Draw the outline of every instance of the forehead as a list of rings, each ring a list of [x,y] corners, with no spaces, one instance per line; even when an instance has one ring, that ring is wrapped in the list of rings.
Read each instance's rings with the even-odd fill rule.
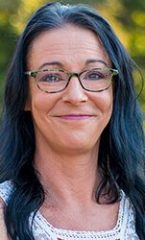
[[[106,65],[110,64],[110,60],[108,55],[103,46],[103,45],[97,35],[91,31],[80,27],[68,24],[60,28],[50,30],[43,32],[34,39],[29,49],[27,61],[29,66],[32,68],[38,67],[42,65],[46,62],[53,61],[58,61],[65,65],[66,67],[70,65],[75,67],[82,65],[89,59],[94,59],[104,61]]]

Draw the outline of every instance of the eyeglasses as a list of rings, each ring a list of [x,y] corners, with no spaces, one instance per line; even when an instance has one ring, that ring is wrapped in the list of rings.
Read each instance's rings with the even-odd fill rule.
[[[34,78],[35,78],[36,83],[38,88],[43,91],[47,93],[55,93],[63,91],[68,85],[72,77],[77,77],[83,89],[84,89],[91,92],[100,92],[105,90],[109,88],[112,82],[112,78],[113,76],[118,74],[118,70],[105,67],[107,68],[95,68],[78,73],[74,72],[68,72],[63,70],[57,69],[45,69],[37,71],[26,71],[25,74]]]

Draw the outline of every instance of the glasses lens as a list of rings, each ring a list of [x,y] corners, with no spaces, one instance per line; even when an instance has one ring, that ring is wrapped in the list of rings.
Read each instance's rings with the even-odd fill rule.
[[[68,78],[65,72],[58,70],[43,70],[43,71],[38,73],[36,80],[37,80],[37,83],[40,89],[47,92],[56,92],[64,89],[66,86]]]
[[[109,87],[111,83],[112,75],[112,71],[111,73],[110,69],[106,69],[96,68],[98,69],[94,69],[87,71],[83,72],[80,77],[81,82],[85,89],[92,91],[97,91],[105,89]]]

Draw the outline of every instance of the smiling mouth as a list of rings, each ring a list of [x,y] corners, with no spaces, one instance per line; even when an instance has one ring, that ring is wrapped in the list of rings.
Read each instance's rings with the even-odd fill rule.
[[[80,114],[68,114],[70,115],[65,115],[55,116],[62,119],[71,120],[82,120],[89,119],[93,117],[94,117],[94,115]]]

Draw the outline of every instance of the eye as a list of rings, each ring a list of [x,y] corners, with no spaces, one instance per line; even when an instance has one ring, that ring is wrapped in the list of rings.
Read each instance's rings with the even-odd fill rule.
[[[85,79],[88,80],[95,80],[93,81],[98,80],[104,79],[107,75],[106,72],[100,69],[96,70],[94,70],[88,71],[85,75]]]
[[[63,78],[61,74],[60,73],[52,72],[42,72],[40,77],[39,80],[39,81],[44,82],[51,83],[55,83],[61,81],[63,81]]]

